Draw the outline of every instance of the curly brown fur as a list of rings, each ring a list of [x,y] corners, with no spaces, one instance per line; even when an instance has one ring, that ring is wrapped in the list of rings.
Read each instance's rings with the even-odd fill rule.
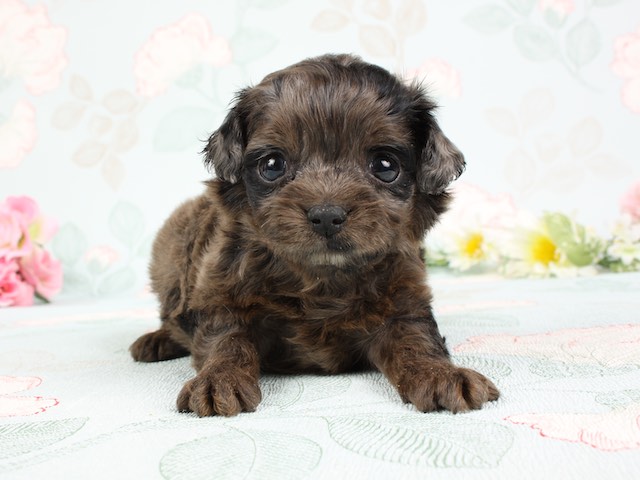
[[[422,237],[448,205],[447,185],[465,168],[462,154],[442,133],[433,116],[434,105],[417,85],[407,86],[386,71],[349,55],[325,56],[304,61],[268,76],[257,86],[243,90],[221,127],[211,136],[205,150],[205,163],[214,169],[218,178],[208,181],[205,194],[182,205],[172,214],[156,237],[150,268],[151,282],[161,304],[161,329],[137,339],[130,350],[137,361],[158,361],[191,354],[197,375],[184,386],[178,398],[178,409],[203,415],[229,415],[255,410],[261,399],[259,372],[314,372],[330,374],[368,368],[380,369],[397,388],[402,398],[422,411],[446,409],[456,412],[477,408],[500,395],[494,384],[479,373],[453,365],[431,312],[431,292],[426,283],[421,251]]]

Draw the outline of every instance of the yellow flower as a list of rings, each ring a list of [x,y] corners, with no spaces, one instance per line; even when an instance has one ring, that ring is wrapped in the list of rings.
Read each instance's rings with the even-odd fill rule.
[[[557,247],[548,234],[544,232],[535,231],[530,233],[528,241],[526,258],[528,258],[529,262],[534,264],[539,263],[547,267],[552,263],[557,263],[560,259],[560,253]]]
[[[458,244],[461,255],[470,259],[481,260],[486,258],[486,252],[484,251],[485,243],[484,235],[480,232],[471,232],[458,240]]]

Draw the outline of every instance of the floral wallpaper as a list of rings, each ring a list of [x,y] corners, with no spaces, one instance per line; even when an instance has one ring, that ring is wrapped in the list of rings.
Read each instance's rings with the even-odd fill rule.
[[[437,112],[444,130],[466,154],[468,168],[461,180],[537,214],[557,210],[597,230],[610,230],[618,217],[619,198],[640,176],[640,155],[636,137],[640,127],[640,4],[634,0],[464,0],[453,2],[430,0],[325,0],[314,2],[283,0],[240,0],[232,3],[195,0],[132,3],[124,0],[0,0],[0,197],[27,195],[35,200],[46,215],[57,220],[59,228],[49,247],[64,269],[64,293],[99,296],[128,292],[142,292],[146,283],[146,263],[154,233],[177,203],[202,191],[201,181],[207,178],[199,153],[207,136],[218,127],[237,89],[260,80],[265,74],[306,57],[329,52],[352,52],[408,78],[423,81],[442,108]]]

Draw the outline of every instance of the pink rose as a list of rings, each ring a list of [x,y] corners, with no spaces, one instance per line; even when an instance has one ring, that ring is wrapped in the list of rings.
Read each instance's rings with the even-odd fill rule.
[[[617,75],[623,78],[628,79],[640,77],[640,28],[634,32],[618,37],[615,42],[614,49],[615,57],[610,66],[613,72]]]
[[[60,84],[62,72],[68,62],[63,50],[67,35],[66,28],[53,26],[50,21],[45,7],[41,5],[29,6],[18,0],[3,0],[0,4],[0,69],[6,77],[19,77],[23,79],[28,91],[34,95],[38,95],[54,89]]]
[[[58,229],[58,225],[56,221],[52,219],[44,217],[40,212],[38,205],[33,199],[27,196],[21,196],[17,197],[8,197],[6,200],[7,205],[18,215],[27,229],[29,237],[31,241],[41,245],[49,241],[54,236]]]
[[[636,113],[640,113],[640,76],[632,79],[628,79],[624,84],[621,91],[621,98],[623,105],[633,112]]]
[[[150,97],[156,96],[164,92],[177,79],[199,64],[207,64],[215,66],[227,65],[231,60],[231,50],[226,39],[212,34],[210,25],[206,17],[198,14],[190,14],[174,24],[158,28],[138,52],[135,57],[134,74],[136,78],[138,93],[143,96]]]
[[[459,72],[447,62],[441,59],[433,58],[424,62],[421,66],[416,69],[407,71],[407,78],[423,81],[429,92],[436,96],[444,96],[456,98],[461,96],[461,84]]]
[[[35,200],[27,196],[8,196],[5,202],[8,206],[17,216],[23,225],[26,226],[30,225],[39,215],[39,208]]]
[[[53,258],[48,252],[38,247],[34,247],[31,253],[20,260],[21,272],[26,281],[35,286],[36,292],[48,300],[61,290],[63,278],[61,263]]]
[[[640,221],[640,181],[637,181],[622,197],[620,201],[620,207],[622,212],[627,214],[631,216],[634,221]]]
[[[26,233],[26,226],[19,215],[6,203],[0,203],[0,257],[5,257],[9,259],[25,255],[30,250],[31,246],[28,235]]]
[[[0,168],[13,168],[19,166],[26,156],[35,146],[37,137],[35,109],[28,101],[20,100],[14,107],[8,119],[0,124]],[[0,62],[0,69],[3,67]]]
[[[28,306],[33,304],[34,296],[34,288],[22,279],[19,273],[19,267],[16,260],[12,260],[0,255],[0,307],[13,306]]]
[[[87,251],[84,256],[84,260],[88,268],[91,272],[102,273],[119,260],[119,255],[117,251],[108,246],[96,246]]]

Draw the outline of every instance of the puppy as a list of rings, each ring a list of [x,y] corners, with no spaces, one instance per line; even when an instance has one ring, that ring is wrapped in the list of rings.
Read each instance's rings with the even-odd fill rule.
[[[434,105],[417,85],[408,86],[385,70],[348,55],[328,55],[306,60],[271,74],[255,87],[243,89],[220,128],[210,137],[204,152],[206,165],[214,170],[217,178],[206,182],[206,193],[180,206],[162,227],[155,240],[150,267],[151,284],[160,301],[161,328],[138,339],[130,348],[135,361],[153,362],[191,355],[197,375],[183,386],[177,401],[178,410],[195,412],[198,416],[229,415],[255,410],[261,400],[260,372],[333,374],[371,368],[380,370],[397,389],[402,399],[424,412],[443,409],[458,412],[480,408],[484,402],[496,400],[500,394],[492,382],[475,371],[454,366],[434,319],[421,248],[424,235],[448,205],[447,185],[461,174],[465,165],[462,153],[444,136],[433,116]]]

